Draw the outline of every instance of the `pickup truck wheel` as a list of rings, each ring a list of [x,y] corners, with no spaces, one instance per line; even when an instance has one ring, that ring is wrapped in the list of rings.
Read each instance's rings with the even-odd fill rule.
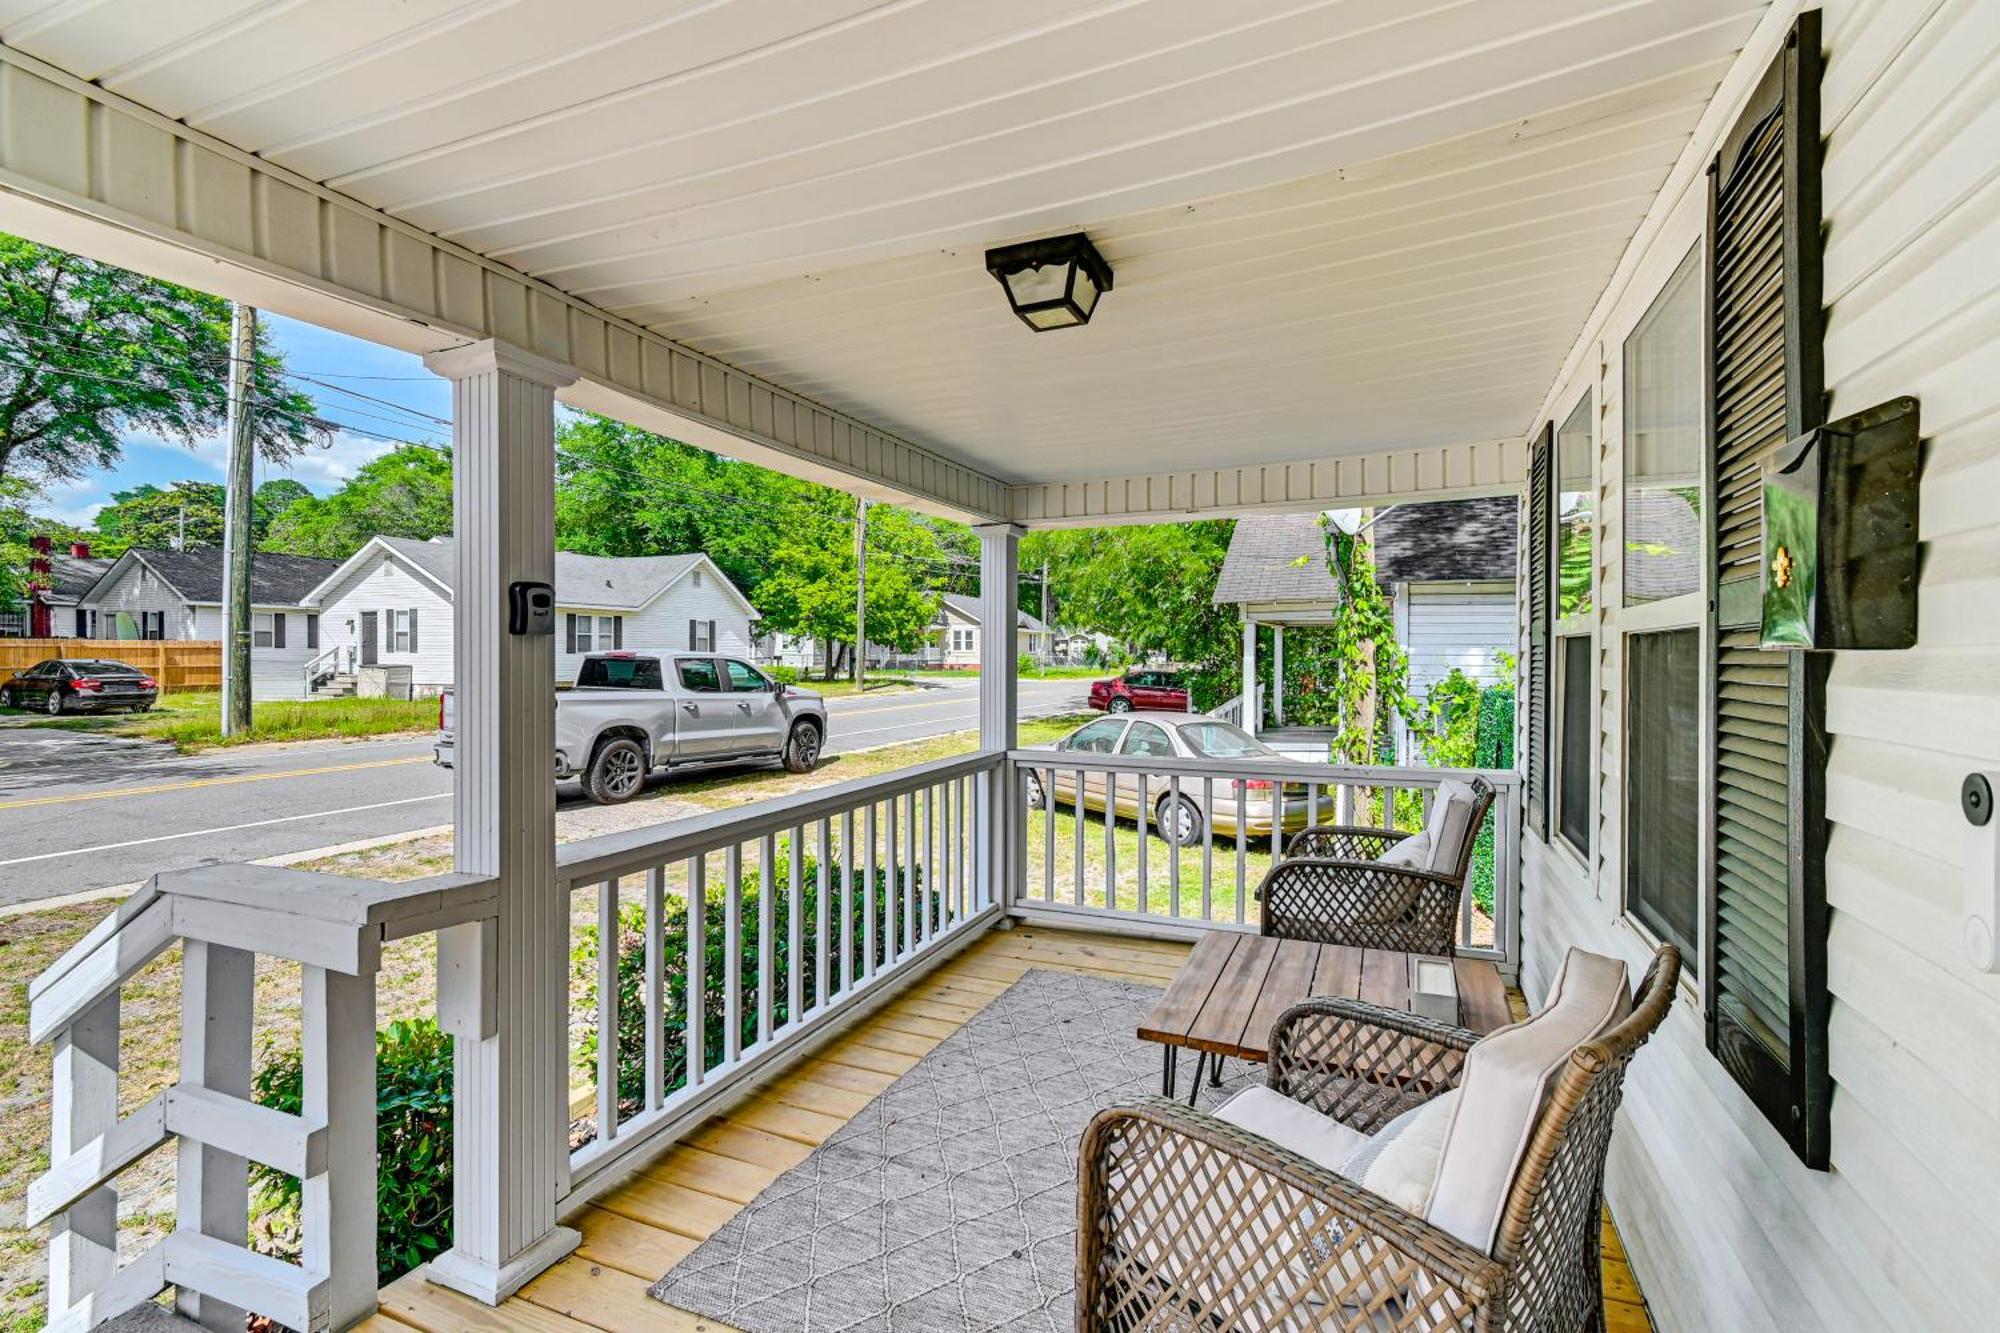
[[[787,771],[797,774],[804,774],[813,771],[819,757],[822,742],[819,727],[812,721],[800,721],[793,726],[783,756],[783,765]]]
[[[599,748],[593,758],[583,784],[589,798],[599,804],[614,804],[626,802],[639,793],[644,784],[647,767],[644,751],[636,741],[628,738],[614,738]]]

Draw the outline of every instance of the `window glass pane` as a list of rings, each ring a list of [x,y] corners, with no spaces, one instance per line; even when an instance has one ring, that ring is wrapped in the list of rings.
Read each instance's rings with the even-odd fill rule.
[[[1120,753],[1129,756],[1159,756],[1170,757],[1174,755],[1172,743],[1161,728],[1151,723],[1139,722],[1132,725],[1120,749]]]
[[[1628,636],[1626,755],[1626,907],[1660,938],[1682,947],[1684,967],[1693,963],[1699,905],[1699,633],[1695,628]]]
[[[734,692],[762,692],[769,690],[769,683],[766,678],[746,663],[732,659],[725,662],[730,690]]]
[[[659,660],[650,658],[612,658],[598,657],[583,663],[579,673],[578,686],[586,688],[597,687],[648,689],[657,690],[663,688]]]
[[[1563,637],[1558,658],[1560,710],[1559,723],[1558,830],[1573,848],[1587,856],[1591,845],[1589,823],[1592,707],[1591,668],[1593,641],[1589,634]]]
[[[714,660],[705,658],[677,659],[677,669],[683,688],[700,692],[720,692],[722,688]]]
[[[1624,349],[1624,583],[1626,604],[1633,605],[1700,591],[1699,562],[1703,544],[1701,455],[1703,398],[1700,286],[1696,280],[1696,253],[1691,253],[1626,341]]]
[[[1215,721],[1185,724],[1179,728],[1181,736],[1197,756],[1214,758],[1279,757],[1277,753],[1239,728],[1226,722]]]
[[[273,643],[273,625],[271,613],[252,613],[252,642],[255,647],[271,647]]]
[[[1123,721],[1107,719],[1089,724],[1072,735],[1066,748],[1072,751],[1108,754],[1112,753],[1126,725]]]
[[[1556,604],[1559,619],[1589,613],[1593,604],[1592,528],[1594,517],[1594,493],[1592,487],[1591,397],[1586,395],[1562,426],[1556,438],[1558,545]]]

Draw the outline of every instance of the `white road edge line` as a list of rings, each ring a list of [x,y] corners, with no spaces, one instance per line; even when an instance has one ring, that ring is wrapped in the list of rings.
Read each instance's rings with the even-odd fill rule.
[[[194,837],[206,836],[310,819],[316,819],[450,798],[451,792],[446,792],[351,807],[278,817],[231,826],[207,828],[151,837],[41,854],[0,861],[0,867],[5,867]]]

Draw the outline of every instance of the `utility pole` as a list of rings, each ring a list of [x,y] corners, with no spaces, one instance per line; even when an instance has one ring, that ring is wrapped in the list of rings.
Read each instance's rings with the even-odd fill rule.
[[[233,307],[228,407],[229,452],[224,525],[224,604],[225,624],[222,729],[224,737],[250,731],[251,724],[251,508],[254,479],[254,452],[250,402],[251,370],[256,354],[256,310],[240,302]]]
[[[856,630],[852,668],[852,679],[857,695],[863,690],[866,649],[865,607],[866,603],[866,539],[868,499],[858,498],[855,537],[855,556],[857,568]]]

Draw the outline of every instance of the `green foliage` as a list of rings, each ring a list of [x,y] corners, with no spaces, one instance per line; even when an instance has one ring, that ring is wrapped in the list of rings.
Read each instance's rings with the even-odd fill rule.
[[[28,543],[35,536],[47,536],[56,552],[65,552],[72,541],[94,541],[92,533],[58,520],[36,515],[27,507],[34,490],[23,478],[0,477],[0,611],[16,611],[22,608],[32,551]]]
[[[451,1241],[453,1042],[431,1019],[395,1022],[377,1034],[377,1177],[378,1201],[377,1248],[378,1283],[389,1282],[444,1250]],[[267,1248],[286,1258],[297,1258],[300,1178],[253,1165],[253,1182],[266,1209]],[[253,1081],[252,1096],[257,1103],[295,1116],[302,1112],[303,1068],[299,1051],[267,1051]]]
[[[1021,653],[1017,660],[1017,676],[1029,676],[1035,674],[1039,669],[1039,665],[1031,654]]]
[[[266,550],[344,560],[377,534],[425,540],[453,531],[452,467],[449,451],[417,446],[399,448],[364,464],[342,488],[323,498],[309,495],[297,498],[274,519],[262,545]]]
[[[761,668],[774,682],[787,685],[796,685],[802,679],[803,673],[800,668],[789,664],[773,663]]]
[[[109,554],[133,547],[164,548],[180,545],[184,533],[186,547],[222,545],[224,538],[225,487],[214,483],[189,480],[176,482],[166,489],[148,484],[113,493],[111,502],[98,512],[95,522],[101,538],[100,553]]]
[[[851,644],[855,634],[856,577],[853,546],[856,500],[843,492],[718,455],[601,417],[585,417],[563,424],[558,435],[557,539],[560,549],[611,556],[699,550],[706,552],[761,611],[760,629],[809,636],[834,644]],[[974,590],[965,572],[977,544],[967,528],[877,503],[868,510],[867,630],[871,641],[911,652],[920,648],[929,634],[939,592]],[[828,676],[835,674],[841,655],[828,654]]]
[[[1233,607],[1214,605],[1213,594],[1234,528],[1234,520],[1206,520],[1188,523],[1029,532],[1021,541],[1020,558],[1023,569],[1048,563],[1057,623],[1106,632],[1121,640],[1139,661],[1156,652],[1179,666],[1188,676],[1195,708],[1210,708],[1239,690],[1240,623]]]
[[[1389,739],[1392,713],[1410,714],[1414,706],[1407,689],[1408,655],[1396,638],[1392,604],[1377,577],[1366,540],[1322,519],[1328,568],[1334,576],[1340,597],[1329,629],[1287,636],[1288,674],[1296,684],[1287,690],[1300,722],[1334,728],[1330,750],[1335,763],[1365,764],[1378,762]]]
[[[645,1072],[644,905],[633,901],[619,910],[618,1027],[619,1034],[618,1099],[624,1113],[642,1105]],[[867,914],[873,911],[876,965],[888,962],[888,871],[878,864],[871,891],[865,870],[853,870],[848,894],[830,875],[828,985],[865,970]],[[663,901],[664,937],[669,943],[663,959],[663,1088],[669,1093],[685,1084],[688,1060],[686,951],[677,944],[689,938],[686,897],[670,895]],[[726,1016],[726,896],[723,882],[710,882],[704,896],[703,1001],[705,1068],[714,1068],[723,1059]],[[746,869],[739,885],[739,1039],[745,1048],[756,1039],[760,874]],[[781,854],[772,866],[772,1028],[789,1020],[787,979],[790,956],[790,859]],[[818,917],[818,863],[810,857],[802,858],[799,937],[803,1004],[809,1008],[817,1002],[815,929]],[[578,928],[572,954],[573,977],[587,992],[583,1011],[595,1019],[598,929],[589,925]],[[905,905],[913,895],[929,912],[929,930],[942,929],[946,910],[944,895],[923,889],[919,870],[917,887],[896,899],[897,930],[902,931]],[[588,1074],[596,1068],[598,1032],[593,1020],[577,1034],[575,1068]],[[852,899],[846,931],[839,928],[840,905]]]
[[[1502,653],[1500,681],[1484,687],[1455,667],[1444,680],[1434,683],[1411,720],[1428,764],[1438,767],[1508,770],[1514,763],[1515,659]],[[1490,915],[1494,906],[1494,830],[1490,818],[1476,838],[1470,876],[1473,902]]]
[[[147,433],[190,445],[223,429],[227,404],[230,307],[228,301],[0,233],[0,475],[22,476],[38,483],[71,479],[115,465],[122,455],[121,436]],[[328,432],[312,415],[312,399],[286,386],[281,356],[262,342],[252,376],[254,438],[263,456],[282,460]]]

